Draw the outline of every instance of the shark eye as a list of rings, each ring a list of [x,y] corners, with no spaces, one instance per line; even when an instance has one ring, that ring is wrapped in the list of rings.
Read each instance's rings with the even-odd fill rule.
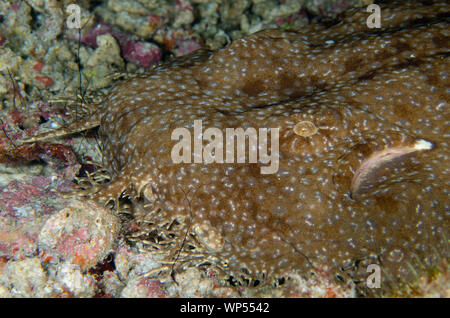
[[[318,128],[315,126],[313,122],[309,121],[299,121],[293,128],[293,130],[295,134],[303,137],[308,137],[314,135],[318,132]]]

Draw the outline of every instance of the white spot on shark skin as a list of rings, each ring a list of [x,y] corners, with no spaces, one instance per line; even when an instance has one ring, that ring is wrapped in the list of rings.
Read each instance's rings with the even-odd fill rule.
[[[418,151],[429,150],[433,148],[433,143],[423,139],[418,139],[414,144],[407,146],[390,147],[374,153],[362,163],[355,173],[351,183],[351,191],[352,197],[356,197],[369,191],[376,182],[375,182],[380,176],[381,169],[382,169],[389,165],[394,165],[398,164],[398,161],[406,159],[408,154]]]

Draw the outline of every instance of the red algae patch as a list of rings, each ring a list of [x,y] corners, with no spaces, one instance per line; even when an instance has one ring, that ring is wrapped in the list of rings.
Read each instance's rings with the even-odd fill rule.
[[[90,202],[76,202],[60,211],[56,214],[49,218],[40,233],[38,243],[41,260],[45,262],[51,262],[57,259],[61,259],[78,265],[82,268],[87,269],[95,265],[104,258],[114,247],[119,230],[119,222],[117,217],[113,215],[111,211],[98,206]]]

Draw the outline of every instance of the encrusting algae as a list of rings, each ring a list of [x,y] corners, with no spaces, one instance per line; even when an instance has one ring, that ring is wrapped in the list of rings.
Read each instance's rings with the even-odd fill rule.
[[[93,115],[45,137],[80,131],[98,126],[103,156],[103,165],[111,180],[90,190],[90,196],[104,203],[127,198],[135,210],[145,239],[167,247],[174,261],[187,264],[211,263],[237,278],[256,279],[271,283],[293,269],[306,274],[316,266],[326,266],[339,274],[361,282],[368,276],[367,265],[376,264],[381,267],[381,288],[386,289],[413,280],[419,274],[434,267],[448,257],[449,203],[449,107],[449,3],[422,3],[381,5],[381,28],[369,29],[365,23],[369,14],[364,8],[351,11],[332,23],[311,25],[300,31],[263,30],[215,52],[201,50],[158,67],[146,74],[131,78],[115,86]],[[173,163],[170,150],[179,142],[171,139],[173,130],[180,127],[192,128],[195,120],[201,120],[203,127],[215,127],[224,133],[227,128],[279,128],[279,169],[273,174],[262,174],[258,163]]]

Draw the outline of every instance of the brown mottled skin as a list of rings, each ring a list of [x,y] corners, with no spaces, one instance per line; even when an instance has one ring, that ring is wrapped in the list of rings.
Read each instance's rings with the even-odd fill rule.
[[[216,52],[201,51],[162,66],[144,76],[136,77],[114,87],[95,118],[84,123],[84,127],[99,125],[105,165],[113,176],[112,181],[97,193],[99,199],[118,199],[124,192],[133,199],[142,198],[158,209],[157,218],[169,221],[177,218],[188,225],[189,237],[197,237],[204,255],[230,273],[252,278],[276,278],[291,270],[307,271],[312,266],[324,265],[338,272],[342,270],[356,279],[366,275],[365,265],[376,263],[382,266],[384,286],[413,279],[415,275],[448,257],[449,204],[449,69],[449,5],[444,2],[424,5],[417,4],[382,6],[382,29],[369,29],[365,22],[369,14],[362,8],[348,13],[335,25],[313,25],[297,32],[274,30],[259,32]],[[181,126],[192,130],[193,121],[203,120],[203,128],[280,128],[280,166],[277,174],[260,174],[260,164],[173,164],[170,151],[177,141],[171,140],[172,130]],[[376,157],[382,151],[399,150],[399,156]]]

